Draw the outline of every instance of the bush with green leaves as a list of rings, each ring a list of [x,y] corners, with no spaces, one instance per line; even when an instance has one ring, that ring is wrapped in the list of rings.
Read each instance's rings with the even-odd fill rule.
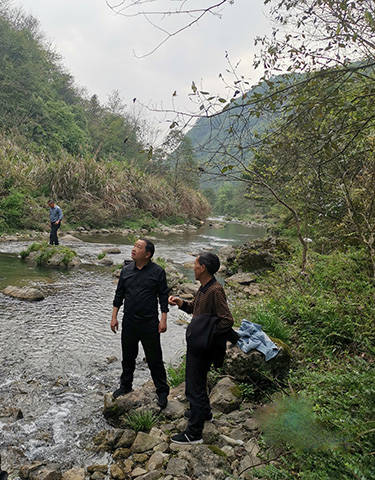
[[[186,357],[183,357],[182,361],[179,365],[175,366],[169,365],[167,369],[167,374],[168,382],[171,387],[175,387],[179,385],[185,381]]]
[[[137,432],[141,431],[146,433],[150,431],[152,427],[157,423],[158,417],[157,415],[148,410],[144,410],[140,411],[136,411],[129,413],[126,417],[126,423],[128,427]]]

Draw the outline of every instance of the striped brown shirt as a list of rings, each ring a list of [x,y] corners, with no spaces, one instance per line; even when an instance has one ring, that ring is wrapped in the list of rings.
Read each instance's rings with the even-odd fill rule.
[[[228,306],[226,295],[223,288],[217,280],[213,277],[206,285],[200,287],[193,300],[191,301],[184,301],[180,309],[188,313],[197,316],[203,314],[209,314],[217,316],[220,319],[217,325],[217,333],[230,329],[233,325],[234,321]]]

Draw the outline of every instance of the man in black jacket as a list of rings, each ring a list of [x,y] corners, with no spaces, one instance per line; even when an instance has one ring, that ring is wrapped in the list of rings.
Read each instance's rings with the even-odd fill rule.
[[[155,249],[153,243],[146,239],[139,239],[135,244],[131,254],[133,262],[123,267],[114,298],[111,325],[112,332],[116,333],[118,329],[118,322],[117,317],[119,309],[124,301],[124,309],[121,340],[122,344],[122,374],[120,380],[120,386],[113,394],[113,398],[129,393],[132,389],[132,385],[138,349],[139,340],[142,344],[158,397],[158,405],[162,408],[166,407],[169,392],[160,341],[160,333],[164,333],[167,329],[168,295],[168,290],[165,271],[151,260]],[[158,315],[158,299],[160,304],[161,314],[160,322]]]

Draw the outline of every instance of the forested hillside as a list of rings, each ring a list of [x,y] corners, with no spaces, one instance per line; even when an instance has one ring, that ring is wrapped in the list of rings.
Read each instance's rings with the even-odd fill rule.
[[[18,11],[6,9],[6,2],[0,2],[0,231],[18,228],[40,228],[44,221],[45,212],[42,208],[49,197],[55,197],[66,213],[66,220],[71,223],[85,223],[92,226],[120,225],[129,218],[146,214],[159,218],[174,216],[203,218],[209,212],[208,202],[198,193],[191,190],[191,185],[182,184],[169,167],[163,170],[154,169],[149,147],[145,145],[141,122],[127,113],[118,92],[114,91],[104,106],[95,95],[89,97],[75,85],[73,77],[65,71],[57,54],[50,49],[40,32],[37,20]]]

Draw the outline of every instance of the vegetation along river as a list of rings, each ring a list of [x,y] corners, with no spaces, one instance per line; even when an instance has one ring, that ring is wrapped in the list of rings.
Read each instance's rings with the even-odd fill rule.
[[[0,289],[10,284],[38,286],[47,297],[41,302],[30,303],[18,300],[0,294],[0,408],[16,407],[22,410],[23,418],[15,422],[0,416],[0,451],[3,462],[42,460],[56,461],[67,467],[104,461],[103,454],[99,455],[90,450],[92,435],[107,426],[101,414],[104,393],[117,387],[121,366],[120,335],[111,333],[109,324],[116,281],[107,270],[87,264],[75,270],[65,271],[32,268],[20,261],[16,254],[31,242],[0,242]],[[226,223],[224,228],[218,229],[205,225],[197,231],[166,235],[157,234],[155,256],[173,260],[178,266],[193,260],[193,255],[204,249],[215,251],[226,245],[238,244],[265,235],[262,227],[250,227],[235,223]],[[119,263],[130,256],[131,246],[125,237],[85,235],[75,249],[83,259],[95,258],[106,247],[114,245],[120,248],[121,254],[112,257]],[[177,361],[184,350],[184,327],[177,322],[182,313],[172,308],[168,317],[168,332],[162,336],[165,363]],[[135,386],[142,384],[150,376],[140,351],[135,378]],[[117,357],[113,362],[107,360],[111,357]]]

